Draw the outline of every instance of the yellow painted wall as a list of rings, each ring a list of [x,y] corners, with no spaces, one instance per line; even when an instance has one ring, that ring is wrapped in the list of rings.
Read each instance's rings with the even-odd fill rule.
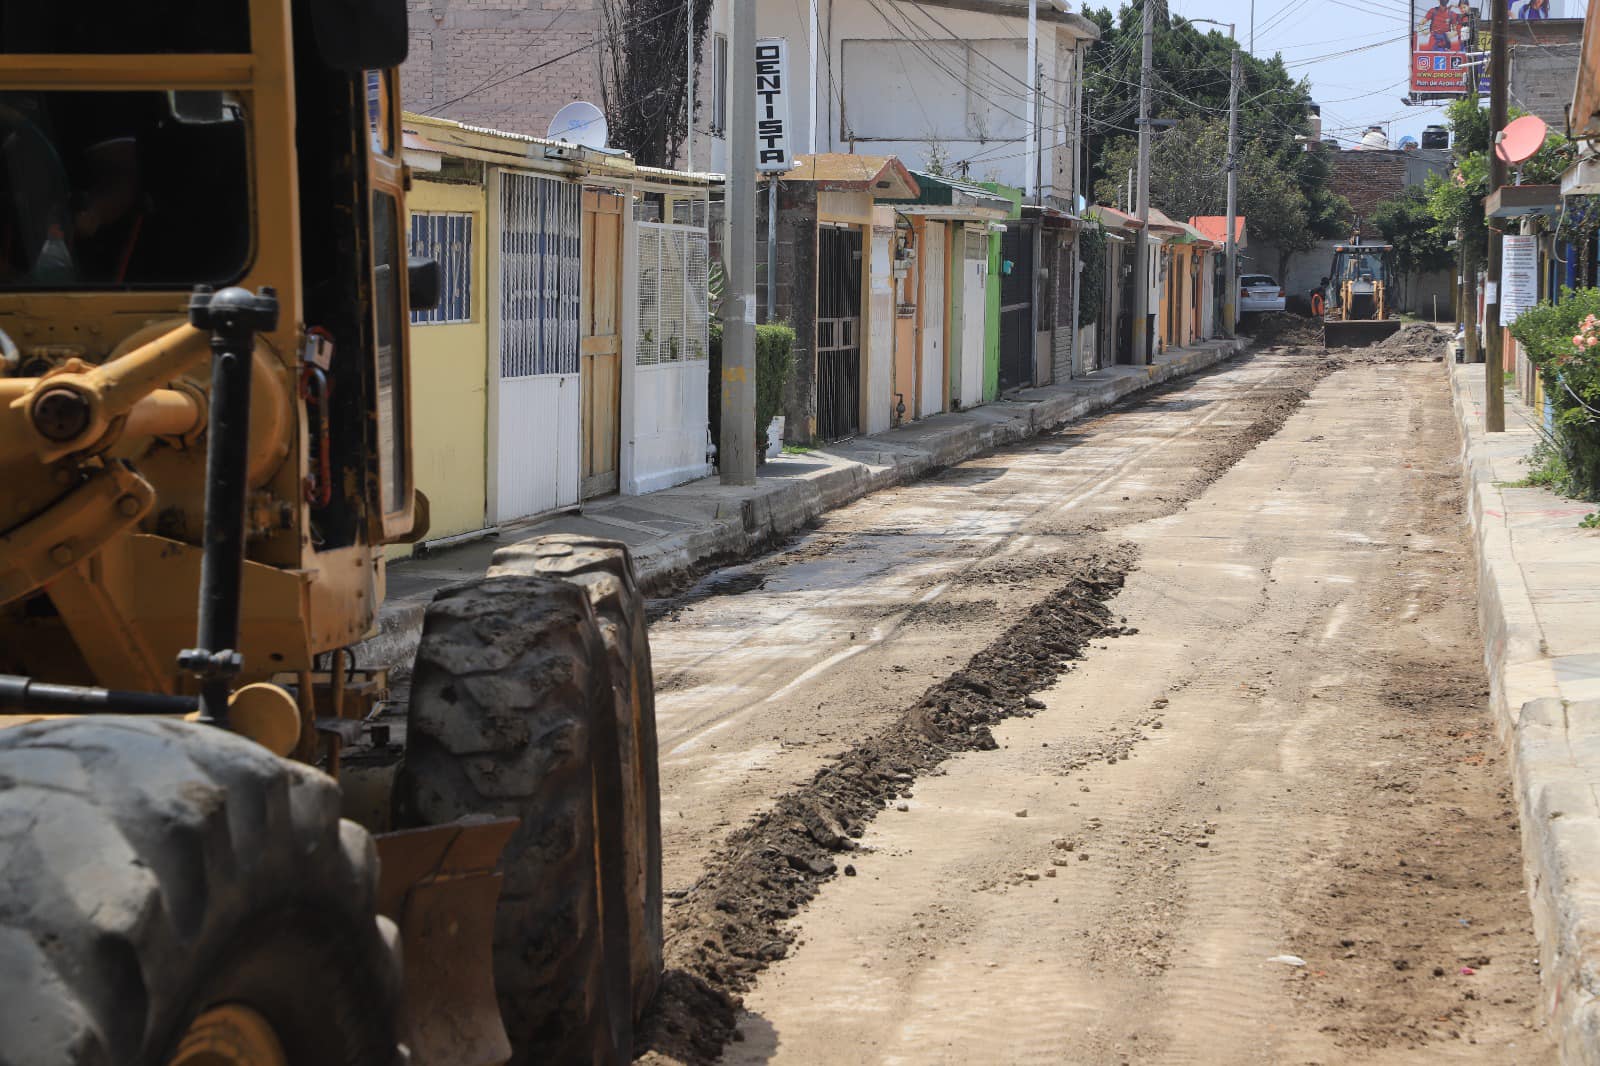
[[[427,495],[430,507],[429,539],[478,530],[484,526],[486,507],[488,329],[485,302],[488,243],[485,191],[482,186],[431,182],[417,178],[406,200],[409,210],[465,212],[472,213],[472,322],[459,324],[415,325],[411,327],[413,459],[417,488]],[[390,557],[410,555],[410,545],[396,545],[389,548]]]

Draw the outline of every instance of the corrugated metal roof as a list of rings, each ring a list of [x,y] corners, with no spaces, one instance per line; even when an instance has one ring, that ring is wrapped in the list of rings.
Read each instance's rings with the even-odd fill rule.
[[[965,207],[1000,212],[1002,216],[1010,212],[1013,206],[1011,200],[976,184],[938,175],[912,171],[912,175],[921,190],[913,203],[940,206]]]
[[[1152,232],[1159,232],[1164,231],[1176,235],[1183,235],[1185,227],[1177,222],[1158,209],[1152,206],[1148,211],[1149,226]]]
[[[1107,205],[1096,204],[1087,209],[1087,215],[1104,225],[1121,229],[1136,229],[1140,226],[1137,218]]]

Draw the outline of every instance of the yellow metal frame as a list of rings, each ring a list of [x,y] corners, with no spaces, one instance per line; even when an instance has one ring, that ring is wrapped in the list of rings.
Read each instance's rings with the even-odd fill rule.
[[[118,348],[150,323],[184,319],[189,292],[173,291],[0,292],[0,325],[24,351],[76,357],[78,378],[60,381],[90,397],[95,411],[93,446],[50,450],[26,438],[33,381],[0,378],[0,466],[8,506],[0,506],[0,640],[17,650],[35,639],[59,640],[60,624],[40,627],[3,606],[43,586],[86,662],[89,677],[52,680],[94,681],[114,676],[156,690],[175,691],[184,684],[168,651],[177,632],[193,633],[198,548],[158,534],[154,518],[174,506],[189,513],[185,527],[197,540],[205,467],[195,416],[205,393],[205,349],[181,331],[167,334],[168,358],[154,360],[154,374],[130,384],[125,373],[139,363]],[[249,55],[0,55],[0,90],[106,91],[219,90],[237,94],[245,107],[253,235],[242,287],[274,286],[280,305],[279,327],[258,337],[257,386],[282,397],[294,397],[306,324],[302,282],[293,41],[289,0],[251,0]],[[317,552],[302,495],[307,468],[305,413],[293,402],[286,417],[256,418],[255,430],[279,439],[253,443],[253,510],[283,518],[251,530],[241,643],[247,681],[308,666],[311,655],[358,641],[372,629],[383,588],[381,543],[407,535],[414,521],[413,477],[408,460],[397,504],[380,515],[378,481],[362,486],[374,514],[363,544]],[[409,388],[405,188],[397,70],[385,71],[387,152],[368,151],[368,212],[379,191],[394,196],[399,259],[398,387]],[[124,454],[132,437],[146,434],[170,443],[143,469],[134,446],[131,472],[98,457]],[[409,395],[402,398],[405,457],[411,453]],[[135,555],[138,581],[110,580]],[[90,479],[71,493],[66,490],[84,472]],[[264,586],[283,587],[263,601]]]

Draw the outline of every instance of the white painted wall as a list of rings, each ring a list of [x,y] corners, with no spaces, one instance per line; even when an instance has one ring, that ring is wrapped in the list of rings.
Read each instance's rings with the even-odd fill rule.
[[[996,180],[1020,187],[1027,186],[1026,129],[1026,7],[1019,3],[1017,17],[883,0],[821,0],[816,144],[807,143],[813,112],[808,85],[810,0],[759,0],[758,35],[786,37],[789,43],[790,110],[797,155],[813,151],[898,155],[911,169],[928,169],[931,157],[938,153],[953,174],[963,160],[972,180]],[[1069,198],[1072,193],[1072,141],[1079,129],[1074,117],[1079,95],[1080,41],[1068,27],[1040,20],[1038,59],[1043,68],[1040,120],[1043,192]],[[713,135],[715,34],[731,35],[729,0],[715,0],[697,82],[697,96],[703,103],[696,125],[696,168],[727,172],[727,139]]]
[[[892,269],[892,249],[895,228],[894,211],[890,206],[875,206],[873,214],[873,226],[870,253],[870,282],[866,363],[867,375],[865,432],[869,434],[884,432],[892,427],[893,395],[893,353],[895,317]]]

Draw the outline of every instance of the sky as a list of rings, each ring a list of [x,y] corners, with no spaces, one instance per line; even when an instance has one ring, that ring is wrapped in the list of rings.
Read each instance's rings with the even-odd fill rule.
[[[1250,49],[1250,26],[1253,7],[1255,31],[1253,54],[1266,59],[1280,52],[1291,75],[1309,77],[1313,100],[1321,105],[1324,136],[1337,136],[1348,146],[1372,124],[1385,125],[1392,144],[1407,134],[1418,137],[1427,125],[1443,123],[1442,107],[1406,106],[1410,59],[1408,26],[1411,6],[1408,0],[1169,0],[1170,11],[1186,18],[1205,18],[1238,23],[1238,41]],[[1551,0],[1552,14],[1561,15],[1570,7],[1581,16],[1584,0]],[[1416,0],[1418,21],[1432,0]],[[1473,0],[1487,19],[1487,2]],[[1512,0],[1514,13],[1524,0]]]

